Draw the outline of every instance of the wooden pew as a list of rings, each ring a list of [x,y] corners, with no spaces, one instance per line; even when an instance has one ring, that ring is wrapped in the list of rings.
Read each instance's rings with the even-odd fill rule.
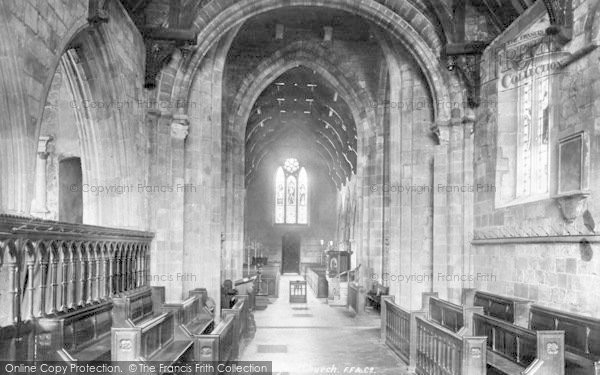
[[[420,316],[416,316],[416,373],[420,375],[435,375],[439,374],[456,375],[486,375],[486,337],[479,337],[461,336]]]
[[[315,294],[317,298],[327,298],[329,286],[326,277],[326,271],[325,267],[318,265],[310,265],[305,269],[306,271],[304,277],[308,284],[311,288]]]
[[[525,299],[494,294],[472,289],[464,289],[462,304],[468,306],[479,306],[483,307],[484,315],[488,315],[523,327],[528,327],[529,315],[529,309],[532,302]]]
[[[241,346],[240,344],[248,329],[248,319],[247,296],[236,296],[236,300],[234,306],[230,309],[222,309],[222,317],[226,318],[229,316],[233,316],[233,335],[231,359],[235,358],[239,355]]]
[[[564,375],[564,332],[551,330],[533,330],[521,327],[493,317],[475,313],[473,317],[474,327],[474,334],[488,337],[487,346],[488,350],[487,359],[491,374],[519,374]]]
[[[532,330],[557,330],[564,331],[566,371],[568,375],[578,375],[582,374],[591,375],[600,375],[600,319],[596,319],[536,305],[533,305],[530,310],[530,324],[529,328]]]
[[[441,299],[437,297],[437,293],[423,294],[423,309],[428,312],[428,319],[455,333],[463,335],[468,334],[473,332],[472,321],[473,314],[476,312],[483,313],[483,308],[476,306],[470,306],[458,305]]]
[[[35,359],[36,350],[35,349],[35,337],[34,333],[35,329],[35,324],[32,321],[20,322],[16,324],[3,327],[0,328],[0,361],[31,361]]]
[[[437,293],[422,293],[422,310],[414,311],[409,311],[395,304],[393,296],[382,296],[381,303],[381,338],[396,354],[408,364],[409,371],[421,374],[461,374],[464,368],[467,374],[485,374],[485,337],[472,337],[472,324],[463,321],[459,324],[446,324],[456,329],[456,333],[429,319],[430,315],[445,317],[452,316],[447,310],[456,316],[458,312],[453,304],[437,299]],[[460,316],[470,318],[474,312],[482,312],[481,308],[465,308],[460,309]],[[437,348],[426,348],[431,344],[437,344]],[[450,352],[459,357],[449,359]],[[439,372],[441,368],[446,368],[448,372]],[[440,322],[454,321],[441,318]]]
[[[155,296],[153,300],[153,289],[149,287],[143,287],[141,288],[125,292],[113,297],[112,301],[114,306],[113,309],[113,321],[115,327],[125,327],[134,325],[152,317],[160,306],[161,302],[164,298],[158,293],[161,289],[154,289]]]
[[[113,326],[111,330],[111,361],[151,361],[162,362],[166,364],[173,364],[193,360],[193,341],[185,338],[181,332],[177,333],[178,338],[176,341],[176,333],[183,328],[176,321],[176,315],[174,310],[161,312],[164,299],[164,289],[146,287],[123,293],[113,298]],[[189,308],[194,309],[193,304],[188,304]],[[184,310],[182,320],[186,319]]]
[[[111,361],[153,361],[169,364],[181,363],[186,361],[193,360],[192,355],[193,345],[193,341],[175,341],[174,330],[175,332],[175,318],[172,312],[166,312],[129,327],[112,328]]]
[[[366,295],[366,302],[365,300],[367,306],[371,306],[375,308],[375,310],[379,312],[381,309],[381,297],[389,294],[389,287],[384,286],[377,282],[376,281]]]
[[[235,334],[235,314],[224,314],[221,321],[215,327],[210,334],[200,335],[196,335],[194,339],[194,359],[197,361],[227,361],[234,360],[236,355],[235,346],[236,339]]]
[[[183,302],[175,303],[165,303],[161,310],[165,312],[173,312],[175,319],[175,325],[180,328],[175,331],[175,340],[190,340],[196,335],[205,334],[210,333],[214,327],[214,320],[212,315],[205,308],[200,296],[196,295],[192,295]]]
[[[36,330],[38,358],[42,360],[53,361],[65,361],[69,362],[80,361],[109,361],[111,357],[110,350],[111,344],[112,311],[113,305],[111,301],[105,302],[84,307],[70,312],[60,313],[55,316],[38,319]]]

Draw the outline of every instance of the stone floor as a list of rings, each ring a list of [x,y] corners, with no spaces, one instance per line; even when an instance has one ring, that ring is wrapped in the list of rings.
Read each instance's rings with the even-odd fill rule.
[[[376,313],[368,313],[357,316],[343,307],[330,307],[324,299],[317,299],[309,286],[308,293],[308,300],[306,304],[289,304],[289,282],[293,280],[302,280],[300,276],[285,276],[281,277],[279,299],[272,299],[267,309],[255,312],[257,330],[255,338],[247,344],[241,355],[241,360],[254,361],[273,361],[273,375],[342,374],[380,374],[399,375],[407,373],[405,364],[390,350],[380,342],[379,335],[380,319]]]

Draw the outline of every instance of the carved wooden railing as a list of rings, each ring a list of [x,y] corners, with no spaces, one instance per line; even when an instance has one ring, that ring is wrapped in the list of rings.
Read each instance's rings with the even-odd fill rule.
[[[486,337],[473,337],[461,336],[443,327],[420,316],[416,316],[417,341],[416,366],[416,373],[420,375],[431,375],[435,374],[456,375],[468,374],[479,375],[484,375],[486,372]]]
[[[385,333],[384,335],[386,344],[403,360],[408,364],[410,361],[410,346],[411,332],[410,328],[411,322],[411,313],[405,310],[399,306],[393,303],[392,299],[384,298],[382,301],[385,306],[383,308],[381,313],[386,315],[382,321],[384,325]]]
[[[32,338],[38,320],[66,314],[109,300],[114,295],[146,285],[148,279],[150,243],[153,237],[152,233],[50,221],[0,214],[0,304],[3,308],[0,317],[0,358],[11,359],[35,359],[35,350]]]
[[[137,288],[146,284],[149,267],[149,247],[153,237],[151,233],[40,220],[0,214],[0,275],[6,282],[3,295],[9,297],[1,301],[3,306],[9,306],[10,313],[0,325],[13,324],[70,310],[105,300],[115,294]]]
[[[385,295],[381,297],[381,339],[389,347],[408,365],[409,372],[415,372],[419,374],[485,374],[485,337],[471,337],[472,331],[472,323],[461,322],[459,329],[456,324],[450,324],[457,332],[451,330],[441,325],[444,319],[432,320],[432,315],[440,319],[440,315],[456,317],[458,312],[467,319],[471,319],[474,312],[481,312],[482,308],[464,308],[460,310],[455,309],[455,305],[447,303],[437,298],[437,293],[422,293],[422,309],[415,311],[409,311],[394,303],[394,296]],[[454,317],[447,322],[455,322]]]

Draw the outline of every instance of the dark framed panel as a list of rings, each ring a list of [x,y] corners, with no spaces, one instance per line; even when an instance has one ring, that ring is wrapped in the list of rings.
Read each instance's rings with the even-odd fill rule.
[[[558,171],[558,194],[565,194],[575,192],[579,192],[587,188],[586,184],[585,155],[586,149],[584,133],[581,132],[559,140]]]

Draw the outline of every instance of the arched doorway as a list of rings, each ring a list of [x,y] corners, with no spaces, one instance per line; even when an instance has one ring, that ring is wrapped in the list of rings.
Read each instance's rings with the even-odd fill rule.
[[[282,274],[290,273],[299,274],[300,272],[301,239],[299,235],[294,233],[286,233],[282,238],[282,263],[281,270]]]

